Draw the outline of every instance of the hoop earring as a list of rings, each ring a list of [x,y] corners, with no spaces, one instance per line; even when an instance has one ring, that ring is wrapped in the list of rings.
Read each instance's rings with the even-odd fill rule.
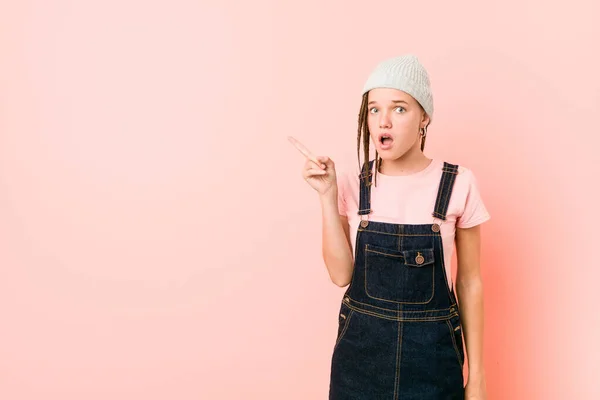
[[[421,142],[421,151],[423,151],[425,146],[425,142],[427,133],[427,129],[426,127],[424,128],[420,128]]]

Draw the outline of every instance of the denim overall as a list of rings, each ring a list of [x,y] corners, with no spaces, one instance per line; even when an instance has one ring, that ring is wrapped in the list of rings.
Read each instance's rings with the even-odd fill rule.
[[[351,282],[341,301],[338,333],[332,355],[329,400],[464,400],[463,377],[464,350],[460,316],[454,291],[449,289],[444,262],[444,256],[439,224],[435,223],[435,218],[445,221],[450,198],[459,166],[445,162],[433,213],[432,224],[394,224],[367,220],[371,212],[370,199],[370,187],[366,185],[366,175],[363,171],[360,176],[360,205],[358,214],[362,217],[357,234],[354,269]],[[370,179],[373,169],[371,160],[368,174]]]

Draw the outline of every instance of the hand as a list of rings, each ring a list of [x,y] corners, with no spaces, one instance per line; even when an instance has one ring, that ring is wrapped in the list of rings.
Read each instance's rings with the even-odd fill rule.
[[[469,377],[465,390],[465,400],[487,400],[486,386],[484,377],[474,377],[476,378]]]
[[[307,159],[302,170],[302,176],[309,184],[313,188],[322,196],[330,192],[331,189],[335,187],[337,190],[337,184],[335,166],[334,162],[329,157],[323,156],[316,156],[303,145],[292,137],[288,137],[288,139]]]

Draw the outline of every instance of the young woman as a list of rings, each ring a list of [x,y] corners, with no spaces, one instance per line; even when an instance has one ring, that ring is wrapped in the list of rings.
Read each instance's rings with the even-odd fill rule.
[[[340,287],[348,286],[340,305],[338,333],[332,355],[329,398],[337,400],[486,399],[485,377],[483,363],[483,297],[480,270],[480,225],[490,218],[481,198],[473,172],[467,168],[428,157],[423,153],[428,128],[433,116],[433,102],[428,74],[416,56],[408,54],[382,61],[368,78],[364,87],[358,123],[358,143],[359,165],[351,172],[336,173],[334,162],[328,157],[317,157],[292,138],[294,143],[308,158],[303,169],[303,177],[319,194],[322,207],[323,229],[323,257],[332,281]],[[458,263],[456,283],[452,282],[451,261],[455,243]],[[463,338],[467,350],[469,373],[466,388],[463,379],[464,350]],[[369,159],[370,141],[375,145],[375,158]],[[360,162],[362,143],[365,162]]]

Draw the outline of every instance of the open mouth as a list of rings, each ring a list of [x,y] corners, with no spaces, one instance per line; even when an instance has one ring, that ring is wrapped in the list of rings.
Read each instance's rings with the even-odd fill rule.
[[[379,136],[379,141],[383,149],[384,148],[389,148],[391,145],[393,141],[393,137],[389,134],[385,133]]]

